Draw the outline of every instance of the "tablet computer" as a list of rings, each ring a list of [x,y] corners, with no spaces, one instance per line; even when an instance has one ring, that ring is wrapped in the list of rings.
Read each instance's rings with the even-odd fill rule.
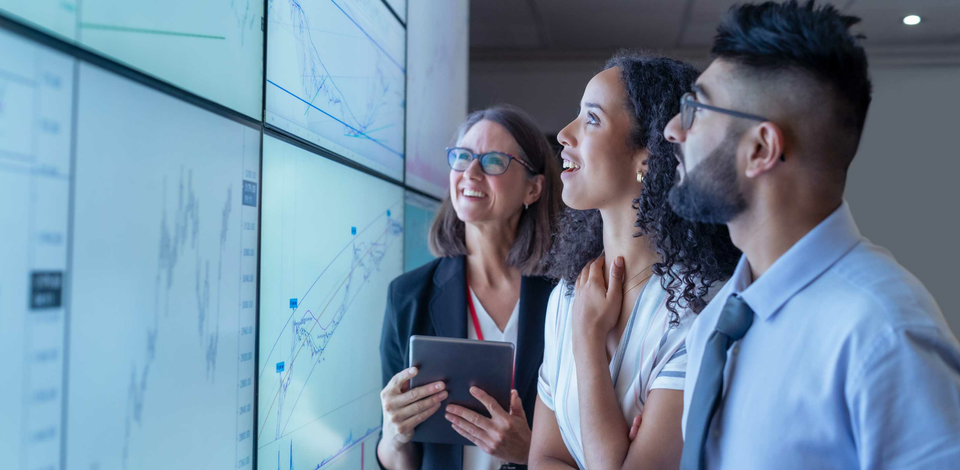
[[[409,366],[418,368],[418,375],[411,380],[410,387],[413,388],[439,381],[445,382],[448,396],[442,403],[439,410],[415,428],[413,442],[467,445],[474,445],[455,431],[445,417],[446,405],[456,404],[477,412],[486,417],[491,417],[484,405],[469,393],[470,387],[477,386],[491,396],[505,410],[509,410],[514,360],[514,344],[501,342],[414,335],[409,338]]]

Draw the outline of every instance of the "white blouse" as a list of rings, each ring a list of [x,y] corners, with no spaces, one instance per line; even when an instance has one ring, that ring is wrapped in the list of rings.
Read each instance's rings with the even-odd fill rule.
[[[519,301],[515,306],[507,323],[502,332],[471,289],[468,290],[477,314],[479,324],[484,340],[493,341],[508,342],[516,346],[518,336],[519,306]],[[472,445],[463,447],[463,470],[498,470],[506,463],[486,453],[478,447]],[[468,339],[479,339],[468,308],[467,313],[467,323]]]
[[[681,310],[678,326],[670,326],[670,312],[666,307],[667,293],[661,286],[661,277],[653,275],[638,297],[610,366],[618,403],[628,424],[642,411],[648,395],[652,389],[683,390],[687,359],[686,355],[685,338],[695,315],[688,310]],[[548,303],[545,322],[544,357],[539,373],[538,390],[540,400],[554,412],[564,442],[581,469],[585,468],[585,460],[582,446],[576,366],[573,354],[571,309],[575,294],[567,295],[566,282],[561,282],[552,292]]]

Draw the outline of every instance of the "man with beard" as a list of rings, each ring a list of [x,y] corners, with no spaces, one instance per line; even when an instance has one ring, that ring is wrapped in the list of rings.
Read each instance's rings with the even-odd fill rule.
[[[673,209],[684,218],[727,225],[735,245],[745,253],[731,279],[700,315],[687,336],[688,365],[684,399],[684,444],[681,469],[840,468],[960,468],[960,344],[948,329],[938,305],[922,284],[886,251],[862,237],[842,196],[848,169],[857,149],[871,97],[866,54],[848,29],[860,19],[840,14],[834,7],[790,2],[734,6],[721,21],[713,48],[714,61],[682,100],[681,113],[668,124],[664,135],[678,146],[680,180],[669,196]]]

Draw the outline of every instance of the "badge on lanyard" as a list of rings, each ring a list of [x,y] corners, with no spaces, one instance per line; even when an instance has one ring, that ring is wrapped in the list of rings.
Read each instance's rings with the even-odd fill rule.
[[[520,470],[521,466],[517,464],[511,463],[504,463],[500,468],[500,470]]]

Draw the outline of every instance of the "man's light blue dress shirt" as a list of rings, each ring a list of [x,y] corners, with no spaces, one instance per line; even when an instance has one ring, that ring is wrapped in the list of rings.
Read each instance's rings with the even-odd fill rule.
[[[686,433],[687,414],[698,376],[705,344],[716,325],[721,309],[730,295],[739,294],[755,312],[754,323],[744,338],[730,349],[724,375],[724,400],[713,419],[705,449],[708,469],[960,469],[960,344],[948,327],[937,304],[922,284],[886,251],[862,237],[845,202],[837,210],[791,248],[754,283],[748,261],[743,257],[730,281],[698,317],[687,336],[688,362],[683,422]]]

